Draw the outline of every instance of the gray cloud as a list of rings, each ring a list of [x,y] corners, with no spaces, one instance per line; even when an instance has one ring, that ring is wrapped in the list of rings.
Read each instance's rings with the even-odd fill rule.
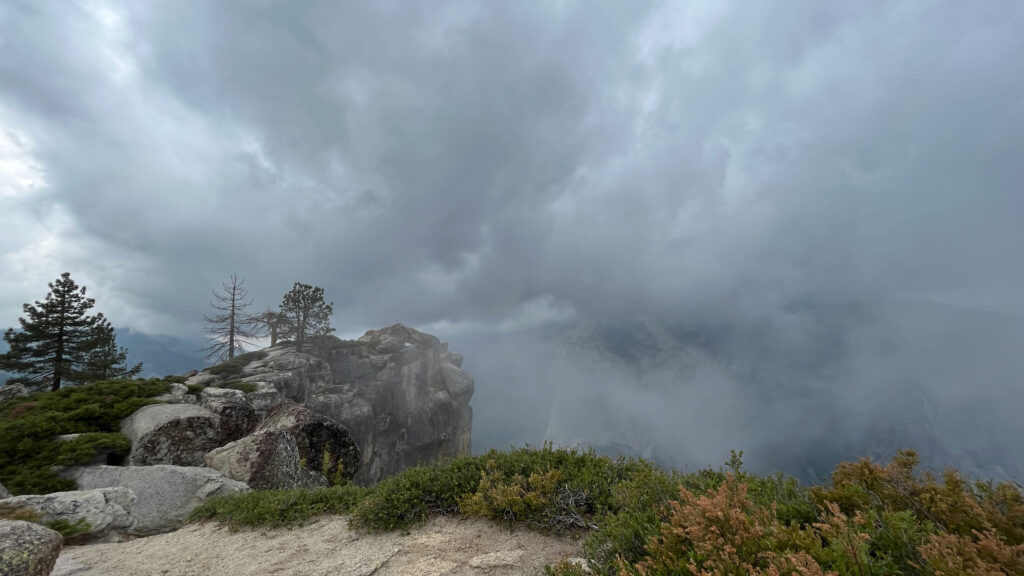
[[[158,334],[196,335],[209,291],[233,271],[245,277],[259,304],[274,304],[295,279],[324,286],[335,303],[335,324],[344,334],[399,321],[454,335],[521,329],[547,322],[645,317],[741,321],[772,317],[797,349],[814,339],[807,319],[786,311],[805,299],[836,302],[905,298],[1024,314],[1024,227],[1023,163],[1024,11],[1017,2],[964,3],[904,2],[842,6],[789,2],[765,7],[717,2],[537,3],[502,2],[338,3],[33,2],[9,0],[0,6],[0,262],[0,320],[13,324],[22,302],[41,297],[44,284],[66,269],[88,285],[116,324]]]

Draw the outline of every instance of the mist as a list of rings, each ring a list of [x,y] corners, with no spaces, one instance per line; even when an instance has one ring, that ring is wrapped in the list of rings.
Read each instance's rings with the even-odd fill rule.
[[[982,474],[1020,477],[1021,327],[1024,310],[1024,193],[1024,106],[1024,7],[1018,2],[940,3],[911,0],[843,5],[784,2],[762,7],[736,2],[522,3],[506,2],[336,3],[0,2],[0,327],[15,326],[23,303],[44,297],[46,283],[69,270],[117,328],[157,339],[198,340],[210,292],[234,272],[245,279],[258,308],[275,304],[296,280],[322,287],[334,305],[333,325],[345,336],[401,322],[449,340],[477,381],[475,443],[477,449],[548,440],[643,454],[678,467],[717,465],[741,448],[750,466],[819,478],[835,460],[919,447],[928,465],[959,465]]]

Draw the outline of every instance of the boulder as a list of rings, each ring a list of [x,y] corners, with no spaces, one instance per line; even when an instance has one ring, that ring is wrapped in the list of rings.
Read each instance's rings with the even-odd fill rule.
[[[248,485],[231,479],[219,472],[205,468],[164,465],[119,467],[107,466],[69,467],[60,474],[75,481],[81,490],[117,487],[131,490],[137,497],[133,512],[135,522],[128,532],[129,536],[144,536],[172,531],[181,527],[192,510],[210,497],[225,494],[249,491]]]
[[[277,489],[325,486],[329,484],[323,475],[303,467],[297,444],[292,434],[286,430],[262,430],[216,449],[207,454],[205,459],[207,467],[220,471],[230,478],[243,482],[254,489]]]
[[[22,384],[13,384],[0,387],[0,403],[16,398],[27,396],[27,390]]]
[[[121,422],[121,431],[132,441],[132,449],[127,464],[136,466],[143,465],[166,464],[185,466],[202,466],[205,453],[221,444],[220,417],[205,408],[187,404],[158,404],[143,407]]]
[[[338,483],[352,479],[360,464],[360,451],[348,429],[332,419],[316,413],[305,407],[289,402],[279,405],[269,412],[259,426],[259,430],[279,430],[287,432],[294,438],[300,458],[311,471],[323,473],[332,483]]]
[[[247,393],[246,398],[259,414],[264,414],[285,400],[275,386],[271,382],[254,381],[250,381],[258,387],[254,392]]]
[[[4,499],[9,497],[12,495],[7,490],[1,483],[0,486],[0,499]]]
[[[182,396],[188,394],[188,389],[186,385],[176,382],[174,382],[169,385],[169,394],[176,396]]]
[[[9,517],[16,514],[31,511],[44,523],[62,522],[73,526],[80,523],[83,533],[71,539],[76,543],[97,542],[122,542],[135,523],[133,512],[136,502],[136,496],[130,489],[122,487],[106,487],[104,488],[54,493],[42,495],[27,495],[11,497],[0,502],[0,514]]]
[[[61,535],[55,531],[40,525],[23,521],[0,520],[0,574],[14,576],[48,576],[53,569],[62,548],[63,542]]]
[[[221,434],[218,445],[220,446],[239,439],[251,433],[257,426],[260,416],[252,406],[244,393],[238,390],[214,388],[210,387],[203,390],[200,395],[200,405],[219,417]]]
[[[201,372],[187,378],[184,383],[186,385],[186,389],[190,386],[207,386],[219,379],[216,375],[205,372]]]
[[[303,402],[307,407],[345,425],[351,432],[361,451],[360,467],[354,478],[358,484],[371,485],[408,467],[471,454],[472,411],[469,404],[474,390],[473,378],[461,369],[462,356],[448,350],[448,345],[437,338],[400,324],[378,330],[368,331],[353,345],[346,343],[319,351],[330,367],[332,383],[311,386],[312,392],[308,398],[291,398]]]

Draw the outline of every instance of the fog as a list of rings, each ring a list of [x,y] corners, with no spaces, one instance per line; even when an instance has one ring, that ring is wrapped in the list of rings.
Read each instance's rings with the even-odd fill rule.
[[[216,3],[7,0],[0,10],[0,326],[14,326],[22,303],[43,297],[46,283],[69,270],[117,327],[157,338],[197,339],[210,290],[237,272],[260,306],[274,305],[295,280],[322,286],[335,305],[334,325],[346,336],[401,321],[451,341],[476,379],[476,447],[545,441],[621,446],[679,466],[716,465],[741,448],[751,465],[818,477],[836,458],[889,453],[900,444],[923,445],[932,460],[997,474],[1019,474],[1020,353],[1024,304],[1024,193],[1024,107],[1024,9],[1019,2],[951,3],[912,1],[831,5],[784,2],[762,7],[738,2],[362,2]],[[615,335],[615,351],[566,346],[565,333]],[[665,336],[649,349],[644,329]]]

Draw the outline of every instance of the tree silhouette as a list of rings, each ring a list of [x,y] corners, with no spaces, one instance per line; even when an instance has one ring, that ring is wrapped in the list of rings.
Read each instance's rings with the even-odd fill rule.
[[[288,335],[292,337],[297,351],[302,352],[306,337],[313,335],[327,335],[335,330],[329,326],[329,318],[333,313],[333,303],[325,303],[323,296],[323,288],[296,282],[291,290],[284,295],[280,309],[289,322]]]
[[[78,286],[66,271],[54,282],[48,284],[50,291],[43,301],[23,305],[24,317],[19,318],[20,330],[9,328],[3,337],[10,347],[9,351],[0,356],[0,369],[17,374],[8,380],[9,384],[21,383],[33,388],[49,387],[53,391],[59,390],[63,382],[82,383],[95,379],[96,373],[89,365],[90,357],[97,360],[100,348],[104,346],[116,348],[113,329],[102,314],[88,315],[95,303],[94,299],[86,297],[86,288]]]
[[[233,358],[236,352],[241,353],[245,351],[244,346],[254,346],[253,340],[258,337],[258,331],[245,311],[252,303],[244,286],[245,281],[232,274],[227,282],[222,284],[223,292],[212,291],[214,299],[209,303],[217,313],[212,316],[203,316],[208,325],[205,329],[211,344],[201,351],[207,352],[206,359],[215,358],[217,362]]]

